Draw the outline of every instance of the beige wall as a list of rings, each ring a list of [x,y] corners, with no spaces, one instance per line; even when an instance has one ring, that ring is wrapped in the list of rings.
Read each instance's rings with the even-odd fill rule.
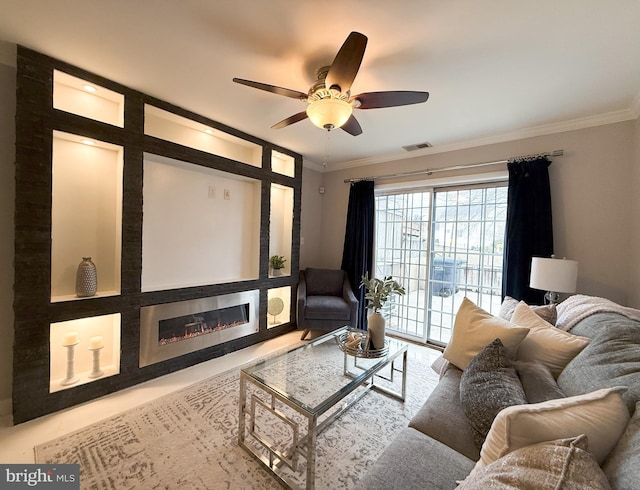
[[[632,247],[632,236],[638,241],[640,209],[633,191],[639,180],[638,159],[634,151],[637,147],[638,130],[636,121],[620,123],[450,152],[331,172],[324,174],[325,195],[323,201],[321,262],[326,266],[339,267],[342,253],[349,185],[344,183],[345,178],[373,176],[431,168],[498,160],[514,156],[564,149],[564,156],[556,158],[550,169],[554,223],[555,253],[579,261],[578,293],[607,297],[623,304],[640,307],[637,290],[630,291],[632,269],[637,273],[637,253]],[[484,167],[494,171],[496,167]]]
[[[0,336],[1,340],[0,345],[0,415],[10,413],[11,409],[12,383],[13,339],[13,295],[14,223],[15,173],[14,169],[15,153],[15,106],[16,72],[15,67],[2,62],[9,62],[3,58],[0,52],[0,272]],[[15,64],[15,45],[12,59]]]
[[[633,219],[636,224],[633,228],[631,240],[631,275],[629,283],[629,304],[634,306],[640,308],[640,224],[640,192],[637,190],[640,189],[640,117],[635,122],[634,144],[633,157],[633,185],[632,183],[633,201]]]
[[[320,187],[323,186],[323,173],[314,170],[307,166],[303,166],[302,191],[301,224],[300,268],[304,269],[308,267],[322,267],[321,257],[322,217],[322,212],[323,202],[325,198],[319,191]]]

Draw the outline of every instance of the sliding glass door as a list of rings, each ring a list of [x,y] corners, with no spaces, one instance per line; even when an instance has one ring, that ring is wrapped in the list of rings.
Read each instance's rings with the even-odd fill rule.
[[[384,313],[387,319],[387,328],[398,334],[441,345],[449,341],[456,311],[465,296],[492,313],[499,311],[501,300],[502,260],[507,198],[507,183],[451,188],[430,188],[403,192],[379,193],[376,197],[376,237],[375,276],[391,275],[405,286],[407,295],[393,298],[386,306]]]

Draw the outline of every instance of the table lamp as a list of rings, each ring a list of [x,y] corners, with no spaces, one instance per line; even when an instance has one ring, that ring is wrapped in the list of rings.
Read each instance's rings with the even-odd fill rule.
[[[560,296],[559,293],[574,293],[576,290],[578,262],[573,260],[558,259],[553,254],[551,258],[533,257],[531,265],[530,286],[532,288],[547,291],[545,295],[545,303],[558,304]]]

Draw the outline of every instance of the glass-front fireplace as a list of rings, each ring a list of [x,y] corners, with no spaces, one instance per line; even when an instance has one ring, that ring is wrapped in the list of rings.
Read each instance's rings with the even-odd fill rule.
[[[259,290],[254,290],[193,300],[150,306],[141,308],[140,367],[183,355],[258,332],[259,326],[257,317],[259,296]]]

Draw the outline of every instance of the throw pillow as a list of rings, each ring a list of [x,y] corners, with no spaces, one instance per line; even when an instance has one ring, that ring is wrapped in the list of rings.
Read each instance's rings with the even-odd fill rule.
[[[481,350],[471,361],[461,376],[460,385],[460,402],[474,432],[474,441],[480,449],[497,414],[505,407],[527,403],[524,391],[515,369],[507,356],[502,341],[498,338]]]
[[[550,324],[555,325],[557,318],[557,311],[555,303],[548,305],[540,305],[530,306],[535,313],[541,318]],[[508,321],[511,321],[515,309],[520,301],[509,296],[505,296],[498,316]]]
[[[529,333],[519,346],[516,356],[518,360],[530,361],[539,360],[548,366],[556,379],[566,365],[583,349],[589,344],[590,338],[577,336],[556,328],[536,315],[526,303],[520,302],[516,308],[512,317],[512,323],[529,328]]]
[[[525,447],[508,454],[497,461],[473,472],[458,486],[456,490],[489,488],[499,490],[550,488],[568,490],[602,490],[611,488],[605,475],[592,455],[587,450],[588,441],[584,434],[574,438],[562,439],[546,442]]]
[[[481,450],[480,459],[474,468],[480,468],[519,448],[545,441],[571,437],[586,434],[589,440],[589,449],[600,465],[615,445],[625,429],[629,420],[629,412],[622,400],[621,393],[627,388],[621,387],[600,390],[583,395],[552,400],[541,403],[507,407],[498,414],[489,432]]]
[[[490,342],[496,338],[500,338],[509,356],[514,357],[517,347],[527,334],[530,329],[517,326],[505,320],[495,317],[476,305],[467,298],[464,298],[459,308],[454,323],[454,327],[451,338],[443,354],[444,358],[448,360],[462,370],[466,368],[470,361]]]
[[[559,398],[564,398],[565,394],[559,387],[550,370],[546,365],[538,361],[514,361],[514,366],[524,390],[525,396],[528,403],[537,403]]]

